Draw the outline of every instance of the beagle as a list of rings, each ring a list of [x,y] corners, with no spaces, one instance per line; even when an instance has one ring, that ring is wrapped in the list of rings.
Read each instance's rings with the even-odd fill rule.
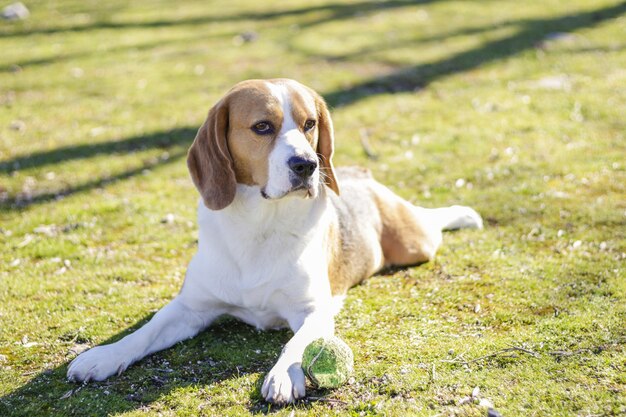
[[[68,379],[75,381],[102,380],[122,372],[131,364],[154,352],[167,348],[202,331],[221,315],[230,315],[261,329],[289,326],[294,333],[265,379],[261,391],[267,401],[284,405],[305,396],[305,378],[300,363],[304,349],[312,340],[334,334],[334,317],[339,310],[347,290],[386,266],[408,266],[431,260],[442,240],[442,230],[461,228],[482,228],[482,219],[472,208],[460,206],[429,209],[414,206],[374,180],[367,170],[355,168],[335,170],[332,161],[334,141],[332,120],[323,99],[311,89],[290,79],[244,81],[234,86],[210,111],[188,153],[188,169],[201,197],[198,209],[199,240],[197,253],[190,262],[181,292],[143,327],[115,343],[92,348],[74,359],[68,369]]]

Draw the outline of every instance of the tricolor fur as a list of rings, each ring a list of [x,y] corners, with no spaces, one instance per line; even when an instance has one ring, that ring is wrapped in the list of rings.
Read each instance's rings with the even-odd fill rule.
[[[334,334],[334,317],[347,290],[384,267],[411,265],[431,260],[442,240],[442,230],[465,227],[482,228],[482,219],[473,209],[461,206],[433,209],[417,208],[374,180],[366,170],[353,168],[335,170],[332,163],[334,138],[332,122],[324,100],[312,90],[292,80],[250,80],[237,84],[211,110],[189,150],[188,165],[192,178],[202,197],[198,207],[199,241],[197,253],[189,264],[184,284],[178,296],[155,315],[148,324],[116,343],[93,348],[77,357],[69,366],[68,377],[76,381],[102,380],[122,371],[148,354],[164,349],[203,330],[220,315],[229,314],[262,329],[289,326],[295,334],[285,346],[277,362],[265,378],[261,393],[270,403],[288,403],[305,396],[305,379],[299,363],[304,349],[312,340]]]

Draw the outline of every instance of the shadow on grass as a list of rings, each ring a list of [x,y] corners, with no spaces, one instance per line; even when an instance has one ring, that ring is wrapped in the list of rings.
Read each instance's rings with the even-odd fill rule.
[[[178,161],[186,155],[186,150],[195,136],[197,129],[189,128],[177,128],[171,130],[127,138],[122,140],[90,144],[83,144],[63,147],[47,151],[42,151],[0,162],[0,174],[8,174],[18,169],[40,168],[45,166],[61,164],[70,161],[87,159],[102,155],[109,155],[124,154],[158,148],[172,151],[167,159],[159,159],[153,162],[147,162],[138,167],[130,169],[115,175],[95,178],[81,184],[68,186],[62,189],[28,196],[19,195],[6,198],[0,202],[0,208],[7,209],[16,209],[47,202],[70,195],[91,190],[113,182],[127,179],[142,173],[147,169],[151,169]]]
[[[264,375],[273,365],[283,346],[292,335],[288,330],[266,331],[261,332],[235,319],[223,318],[206,330],[195,337],[147,357],[132,366],[120,376],[114,376],[105,381],[79,385],[66,380],[67,367],[72,358],[54,368],[44,370],[24,385],[0,398],[0,416],[67,416],[78,415],[105,416],[140,409],[148,409],[151,403],[177,390],[194,387],[210,388],[228,380],[254,373],[262,374],[254,383],[255,387],[250,398],[249,410],[256,413],[266,413],[269,408],[260,395],[260,388]],[[101,343],[107,344],[117,341],[146,323],[153,315],[148,315],[133,326]],[[210,402],[212,398],[202,389],[198,395],[203,402]]]
[[[102,383],[93,383],[82,386],[65,382],[66,362],[53,369],[43,371],[26,384],[0,398],[0,416],[14,415],[107,415],[149,407],[151,403],[179,388],[198,386],[212,386],[244,374],[265,372],[270,368],[282,345],[289,337],[288,332],[256,332],[250,327],[233,320],[224,320],[195,338],[141,361],[121,376]],[[626,12],[626,2],[592,11],[546,19],[534,19],[510,23],[521,26],[517,33],[434,63],[405,68],[388,75],[365,81],[352,87],[331,92],[325,95],[330,104],[337,106],[348,105],[368,96],[389,92],[405,92],[420,88],[441,77],[473,69],[490,62],[505,59],[535,47],[551,33],[572,31],[587,27],[592,27]],[[145,136],[132,137],[119,141],[66,147],[0,162],[0,173],[9,173],[16,167],[33,168],[90,158],[103,154],[114,154],[154,148],[168,149],[190,144],[197,129],[182,128]],[[403,1],[380,2],[368,1],[350,5],[328,5],[261,14],[266,19],[317,12],[328,12],[324,18],[312,22],[342,19],[352,16],[359,7],[367,7],[367,11],[412,5],[417,2]],[[99,178],[59,192],[64,195],[86,191],[111,181],[127,179],[140,173],[145,169],[179,160],[185,153],[181,151],[172,154],[168,160],[133,169],[109,178]],[[182,21],[166,21],[137,24],[100,23],[95,25],[75,28],[47,29],[23,33],[53,33],[72,30],[126,27],[153,27],[177,24],[199,24],[217,20],[222,18],[199,18]],[[37,204],[52,200],[58,196],[58,192],[37,196],[25,204]],[[256,389],[251,400],[253,411],[262,412],[266,410]],[[233,16],[231,20],[260,18],[254,14]],[[351,59],[372,49],[368,48],[356,53],[344,56],[338,59]],[[108,343],[118,340],[129,332],[124,331],[103,343]],[[137,328],[150,318],[146,316],[131,329]],[[96,404],[101,408],[91,409],[90,404]]]
[[[615,5],[591,11],[565,15],[553,18],[508,21],[496,27],[516,25],[521,27],[515,34],[489,42],[476,48],[452,56],[437,62],[402,68],[390,74],[361,82],[351,87],[329,92],[323,94],[330,105],[336,107],[348,105],[370,96],[386,93],[406,92],[420,89],[437,79],[453,74],[470,70],[493,61],[502,60],[538,46],[551,34],[557,32],[569,32],[597,25],[607,20],[615,18],[626,12],[626,1]],[[182,128],[146,136],[135,137],[119,141],[71,146],[34,154],[0,162],[0,173],[8,173],[16,169],[24,169],[62,163],[69,160],[84,159],[101,154],[111,154],[159,147],[164,148],[190,144],[196,132],[191,128]],[[364,1],[350,5],[334,4],[263,13],[243,14],[229,17],[234,20],[252,18],[271,19],[283,16],[296,16],[316,12],[325,12],[324,17],[312,21],[318,23],[348,18],[356,14],[408,6],[429,1],[392,0],[387,2]],[[0,202],[0,208],[16,208],[51,201],[58,197],[85,191],[102,186],[110,182],[130,178],[149,168],[176,161],[183,156],[183,151],[178,151],[167,160],[132,169],[112,177],[96,178],[83,184],[68,187],[59,191],[33,196],[27,199],[16,197]],[[475,34],[495,28],[471,28],[440,35],[444,38],[466,34]],[[348,60],[371,51],[369,47],[358,52],[328,59]],[[141,23],[141,25],[155,25],[182,24],[178,21]],[[409,45],[412,40],[406,40],[404,44]],[[436,37],[431,41],[437,41],[441,37]]]
[[[138,44],[122,45],[104,49],[91,49],[79,52],[67,53],[51,56],[20,61],[5,65],[0,65],[0,72],[14,72],[30,68],[55,64],[70,61],[77,59],[95,56],[99,57],[103,54],[111,54],[127,52],[134,52],[147,51],[168,46],[180,44],[188,45],[192,42],[200,40],[206,41],[212,39],[232,37],[237,33],[234,32],[226,32],[214,35],[208,34],[197,34],[193,36],[181,38],[164,39]]]
[[[359,2],[347,4],[335,3],[274,11],[247,12],[229,15],[210,15],[173,19],[165,19],[142,22],[125,22],[97,21],[92,23],[59,27],[24,29],[0,33],[0,37],[17,37],[35,34],[51,34],[67,32],[80,32],[104,29],[158,28],[189,25],[193,26],[214,23],[222,23],[242,21],[260,21],[273,20],[288,17],[304,16],[310,14],[321,14],[321,16],[315,16],[310,20],[302,23],[302,27],[309,27],[332,21],[347,19],[351,17],[388,9],[398,8],[430,3],[438,0],[390,0],[386,1],[372,0],[364,0]]]
[[[500,39],[488,42],[481,46],[452,56],[437,62],[402,68],[390,74],[363,81],[351,87],[329,92],[324,95],[328,103],[335,107],[339,107],[348,105],[370,96],[387,93],[409,92],[419,90],[437,79],[450,75],[471,70],[494,61],[502,60],[539,46],[551,34],[559,32],[569,32],[598,25],[610,19],[616,18],[626,12],[626,2],[622,2],[615,5],[591,11],[564,15],[555,18],[522,20],[507,23],[518,25],[522,28],[513,35]],[[357,57],[357,53],[346,55],[345,59]],[[478,34],[481,29],[473,29]],[[338,57],[327,57],[331,60]],[[367,53],[369,48],[361,52]]]
[[[370,44],[358,50],[342,54],[332,55],[331,56],[317,53],[304,47],[291,47],[292,50],[307,56],[327,60],[331,62],[347,62],[356,59],[358,59],[367,54],[400,49],[412,46],[421,46],[434,43],[442,42],[452,38],[464,36],[479,35],[488,32],[517,25],[517,21],[512,20],[497,23],[491,26],[484,26],[467,28],[426,36],[413,36],[394,40],[392,44],[388,41],[379,42]]]

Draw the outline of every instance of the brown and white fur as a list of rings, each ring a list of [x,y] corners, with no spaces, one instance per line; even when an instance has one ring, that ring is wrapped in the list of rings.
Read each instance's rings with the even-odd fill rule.
[[[102,380],[124,371],[128,366],[149,354],[169,347],[202,331],[221,315],[228,314],[261,329],[289,326],[294,333],[265,379],[261,393],[267,401],[284,404],[305,396],[305,378],[300,365],[303,350],[312,340],[334,334],[334,318],[348,289],[386,266],[414,265],[432,259],[442,240],[442,230],[458,228],[482,228],[482,219],[473,209],[461,206],[433,209],[417,208],[374,180],[367,171],[357,168],[334,170],[332,162],[334,137],[331,119],[323,99],[312,90],[291,79],[245,81],[235,85],[211,110],[188,153],[188,165],[192,178],[202,197],[198,209],[199,241],[197,253],[190,263],[181,292],[144,326],[116,343],[96,347],[78,356],[69,366],[68,379],[76,381]]]

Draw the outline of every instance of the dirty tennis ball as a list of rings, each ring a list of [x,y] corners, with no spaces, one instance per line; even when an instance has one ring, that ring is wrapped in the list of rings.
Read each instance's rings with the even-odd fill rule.
[[[353,370],[353,365],[354,359],[352,351],[348,345],[338,337],[333,336],[328,338],[320,338],[310,343],[305,349],[302,360],[302,367],[306,375],[313,384],[319,388],[335,388],[345,383],[348,379]]]

